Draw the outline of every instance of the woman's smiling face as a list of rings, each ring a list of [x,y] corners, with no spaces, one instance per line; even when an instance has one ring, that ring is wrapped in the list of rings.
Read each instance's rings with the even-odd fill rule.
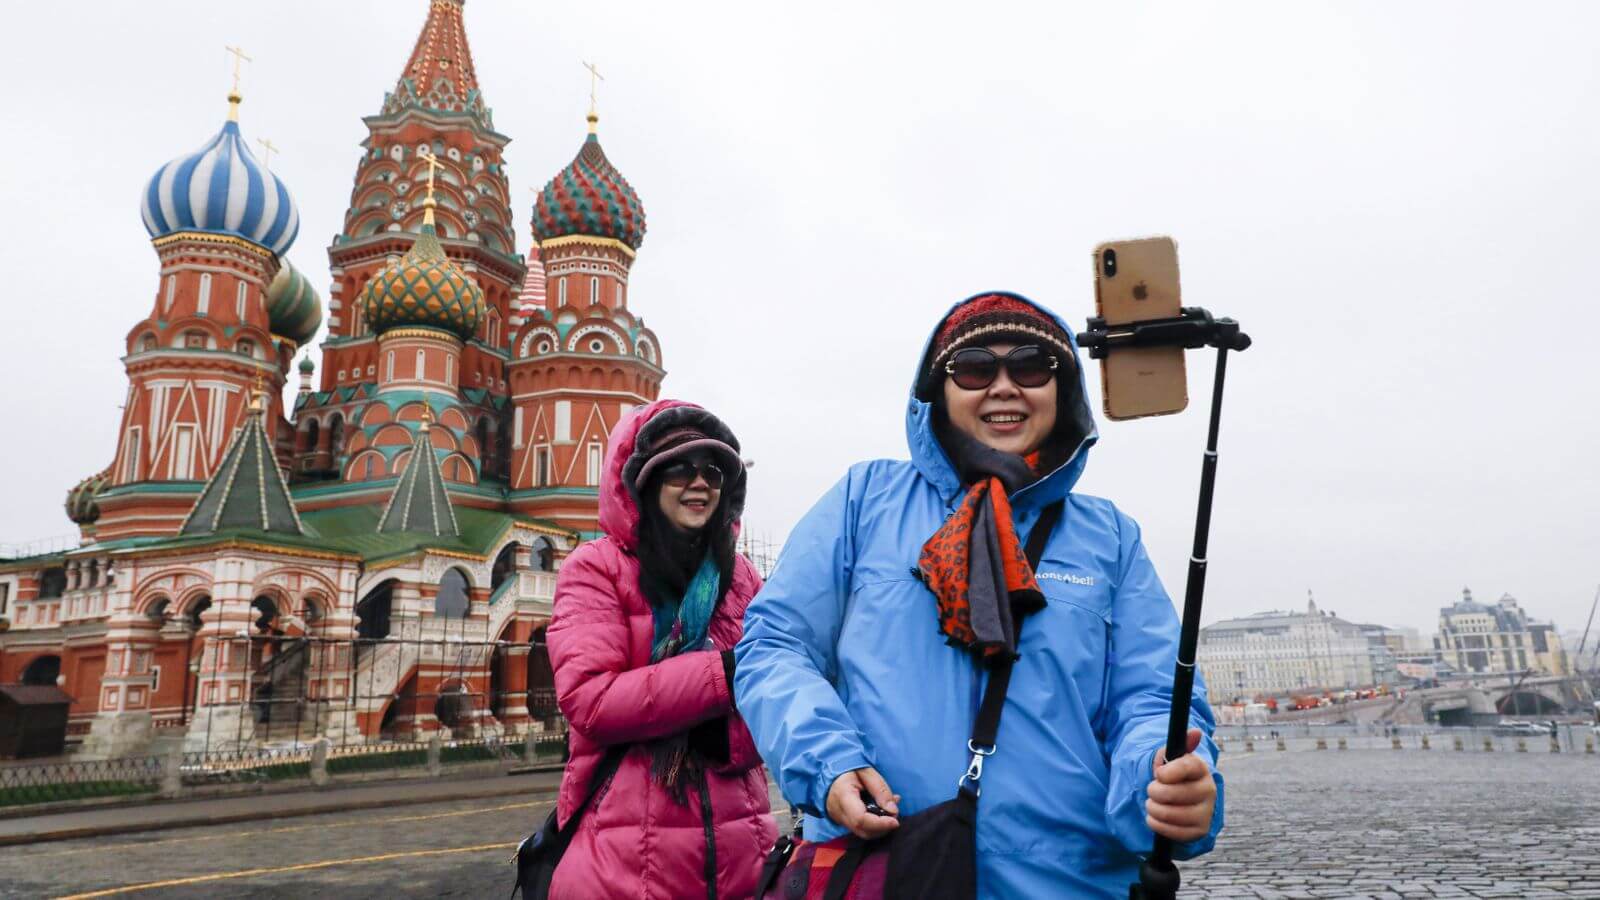
[[[1054,429],[1057,413],[1058,377],[1051,377],[1042,387],[1024,388],[1014,383],[1005,367],[1001,366],[993,382],[984,388],[973,390],[962,389],[951,377],[944,378],[943,395],[945,412],[952,425],[990,447],[1004,452],[1025,456],[1040,449]],[[983,346],[996,356],[1002,358],[1021,345],[1011,342],[996,342]]]
[[[720,499],[720,486],[714,489],[708,484],[703,467],[714,463],[709,455],[696,453],[663,468],[657,499],[660,508],[665,518],[681,531],[696,531],[706,526],[714,514]],[[686,469],[692,471],[687,480],[683,477]]]

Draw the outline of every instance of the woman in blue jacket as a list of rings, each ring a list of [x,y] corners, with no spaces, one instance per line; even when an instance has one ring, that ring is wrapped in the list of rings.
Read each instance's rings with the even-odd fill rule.
[[[1211,850],[1223,821],[1222,777],[1215,773],[1212,714],[1196,679],[1187,757],[1162,763],[1180,625],[1141,542],[1137,525],[1108,501],[1072,492],[1096,433],[1071,332],[1059,318],[1015,294],[984,294],[956,305],[937,326],[919,362],[906,420],[912,460],[860,462],[825,495],[794,530],[772,575],[747,611],[744,636],[736,648],[735,701],[785,796],[806,811],[805,837],[818,842],[847,833],[876,838],[896,828],[896,813],[912,814],[950,799],[971,756],[966,745],[986,679],[982,656],[1016,655],[993,756],[984,763],[976,829],[980,897],[1123,897],[1157,831],[1176,840],[1179,860]],[[1034,572],[1019,549],[1042,510],[1058,500],[1064,509]],[[1043,599],[1014,622],[1007,595]],[[867,812],[862,789],[889,815]]]

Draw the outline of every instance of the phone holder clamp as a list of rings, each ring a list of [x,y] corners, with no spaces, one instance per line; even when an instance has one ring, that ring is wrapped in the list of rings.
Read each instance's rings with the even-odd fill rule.
[[[1183,307],[1179,316],[1113,325],[1107,325],[1103,317],[1089,317],[1086,330],[1076,336],[1079,346],[1087,350],[1091,359],[1104,359],[1111,350],[1128,347],[1179,347],[1190,349],[1212,346],[1222,350],[1243,351],[1251,345],[1251,338],[1241,331],[1238,323],[1230,318],[1214,318],[1209,311],[1198,307]]]

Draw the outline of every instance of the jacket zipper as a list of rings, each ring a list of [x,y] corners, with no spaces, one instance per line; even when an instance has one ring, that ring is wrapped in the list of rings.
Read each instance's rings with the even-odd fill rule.
[[[702,816],[706,847],[705,862],[705,873],[708,900],[717,900],[717,869],[713,818],[707,773],[701,773],[699,780],[698,790],[702,808]]]

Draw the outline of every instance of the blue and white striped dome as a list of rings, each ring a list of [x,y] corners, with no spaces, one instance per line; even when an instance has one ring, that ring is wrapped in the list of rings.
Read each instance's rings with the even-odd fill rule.
[[[299,229],[299,214],[284,184],[252,155],[242,138],[237,122],[229,120],[213,138],[196,151],[171,161],[158,170],[145,189],[142,207],[143,222],[153,239],[183,230],[228,234],[253,242],[281,257],[294,241]]]

